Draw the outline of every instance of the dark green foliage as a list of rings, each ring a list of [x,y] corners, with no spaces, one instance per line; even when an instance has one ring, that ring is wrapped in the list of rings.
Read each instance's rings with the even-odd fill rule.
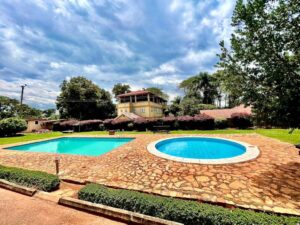
[[[300,21],[300,1],[294,0],[276,0],[272,1],[252,0],[245,1],[238,0],[232,18],[232,23],[234,30],[232,35],[230,48],[226,48],[224,42],[221,42],[221,50],[219,67],[223,85],[228,92],[232,94],[238,95],[242,103],[253,106],[253,110],[255,115],[255,121],[260,125],[270,125],[295,128],[300,127],[300,93],[299,89],[300,85],[300,31],[299,27]]]
[[[168,109],[169,113],[170,113],[174,116],[178,116],[181,109],[180,106],[181,101],[181,97],[178,96],[176,97],[172,100],[170,106],[169,104]]]
[[[218,95],[217,84],[215,78],[211,75],[206,72],[200,72],[199,75],[193,76],[181,82],[179,86],[181,88],[185,91],[186,97],[199,99],[197,100],[201,101],[198,103],[207,104],[214,104],[214,101],[217,99]]]
[[[0,179],[4,179],[8,181],[22,185],[29,187],[34,187],[40,190],[46,191],[49,192],[55,190],[59,188],[60,181],[58,177],[58,176],[39,171],[26,170],[24,169],[9,167],[0,166]]]
[[[0,136],[12,136],[19,132],[26,130],[27,126],[25,119],[15,118],[11,117],[13,118],[8,118],[0,120]]]
[[[61,94],[57,98],[57,108],[59,111],[62,118],[74,118],[82,120],[93,119],[103,119],[113,117],[115,112],[115,107],[112,102],[110,94],[105,90],[100,88],[95,84],[91,81],[83,77],[80,76],[71,78],[70,81],[64,81],[61,85]]]
[[[169,197],[163,197],[127,190],[108,188],[101,185],[93,184],[89,184],[80,190],[78,195],[79,199],[132,211],[169,220],[180,222],[186,225],[257,225],[294,225],[300,222],[299,217],[288,217],[272,215],[264,213],[257,213],[252,211],[237,209],[232,210],[217,206],[199,203],[194,201],[182,200]]]
[[[118,95],[123,94],[130,91],[130,86],[126,84],[116,83],[118,84],[115,84],[112,90],[112,94],[113,93],[115,98],[117,98]]]
[[[202,104],[200,99],[193,97],[189,97],[185,96],[181,101],[179,106],[180,110],[178,114],[182,116],[186,116],[187,115],[192,116],[197,115],[199,114],[201,110],[209,110],[218,108],[215,105],[211,104]]]
[[[18,100],[3,96],[0,96],[0,119],[10,118],[11,117],[30,118],[38,118],[42,117],[42,111],[34,108],[32,108],[25,104],[21,105],[20,106],[20,102]]]
[[[231,116],[230,121],[233,127],[239,128],[240,129],[244,129],[248,128],[252,126],[251,120],[251,116],[249,114],[245,113],[233,113]]]
[[[153,87],[149,87],[145,89],[148,91],[149,91],[154,94],[166,100],[168,100],[169,96],[164,92],[163,91],[161,88]]]
[[[229,124],[227,119],[216,119],[215,122],[215,128],[218,129],[225,129],[229,127]]]
[[[211,117],[205,114],[199,114],[195,116],[194,117],[194,128],[198,130],[210,130],[214,129],[214,118]]]

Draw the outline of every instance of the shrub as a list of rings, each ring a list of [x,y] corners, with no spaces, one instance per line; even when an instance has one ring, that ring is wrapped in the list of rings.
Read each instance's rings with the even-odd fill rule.
[[[121,118],[123,119],[119,119],[115,120],[117,119],[112,120],[111,124],[113,128],[114,129],[127,130],[128,126],[129,123],[133,121],[132,120],[125,118]]]
[[[92,131],[99,130],[100,123],[101,125],[103,122],[102,120],[98,120],[94,119],[96,120],[85,120],[79,121],[79,122],[74,124],[73,127],[74,131],[78,132],[79,131]]]
[[[199,114],[194,116],[194,126],[196,129],[203,130],[209,130],[214,129],[214,118],[211,117],[205,114]]]
[[[274,214],[258,213],[253,211],[238,209],[231,210],[219,206],[215,206],[194,201],[184,200],[168,197],[164,197],[141,193],[136,191],[108,188],[101,185],[93,184],[89,184],[79,191],[78,195],[79,199],[132,211],[169,220],[180,222],[189,225],[209,224],[220,225],[253,225],[251,224],[260,225],[266,225],[270,224],[275,225],[280,225],[284,224],[289,225],[294,225],[299,223],[300,219],[296,217],[289,217],[273,215]]]
[[[58,176],[39,171],[26,170],[24,169],[9,167],[0,166],[0,179],[4,179],[8,181],[29,187],[34,187],[40,190],[47,191],[47,192],[52,191],[58,189],[60,182]]]
[[[74,130],[74,126],[79,123],[79,121],[75,119],[70,119],[62,122],[56,123],[53,125],[53,130],[56,131],[72,130]]]
[[[134,129],[140,131],[145,131],[148,127],[149,121],[143,118],[138,118],[133,121]]]
[[[103,124],[106,130],[113,129],[113,125],[112,124],[113,119],[105,119],[103,122]]]
[[[215,105],[211,104],[199,104],[197,105],[199,110],[210,110],[217,109],[217,107]]]
[[[227,119],[216,119],[215,122],[215,128],[218,129],[225,129],[229,127],[229,124]]]
[[[190,116],[186,115],[188,116],[181,116],[177,117],[179,128],[184,130],[193,129],[194,129],[194,117]]]
[[[249,114],[245,113],[233,113],[231,116],[230,120],[233,127],[238,127],[236,128],[243,129],[248,128],[252,126],[251,120],[251,116]]]
[[[163,117],[161,120],[163,124],[163,125],[167,125],[170,126],[170,129],[176,129],[178,126],[177,118],[173,116],[169,116],[167,117]]]
[[[8,118],[1,120],[0,121],[0,136],[12,136],[19,132],[26,130],[27,126],[26,121],[23,119],[11,117],[12,118]]]

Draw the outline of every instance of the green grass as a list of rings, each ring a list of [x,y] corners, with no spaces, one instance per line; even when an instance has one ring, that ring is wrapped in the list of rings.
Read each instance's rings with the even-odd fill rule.
[[[295,130],[294,131],[292,134],[289,134],[289,130],[285,129],[256,129],[255,132],[262,135],[280,140],[284,142],[286,142],[294,144],[299,144],[300,142],[300,131],[299,129]]]
[[[40,134],[30,133],[18,136],[10,137],[0,137],[0,145],[9,144],[11,144],[21,142],[36,140],[43,139],[51,138],[55,137],[59,137],[64,135],[66,135],[60,132],[48,132],[50,133],[46,133]]]
[[[288,129],[268,129],[244,130],[228,129],[226,130],[180,130],[172,131],[171,134],[243,134],[256,133],[265,136],[277,139],[282,141],[291,143],[293,144],[300,143],[300,129],[296,130],[290,135]],[[51,133],[37,134],[26,134],[22,136],[0,138],[0,145],[29,141],[57,137],[65,136],[67,135],[60,132],[49,132]],[[81,132],[80,135],[107,135],[107,131],[93,131],[91,132]],[[118,132],[124,134],[150,134],[153,132],[140,132],[131,131],[127,132]]]

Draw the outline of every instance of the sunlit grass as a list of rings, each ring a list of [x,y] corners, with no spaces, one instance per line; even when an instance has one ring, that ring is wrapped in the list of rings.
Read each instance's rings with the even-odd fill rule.
[[[288,129],[265,129],[247,130],[227,129],[222,130],[181,130],[171,131],[171,134],[243,134],[256,133],[265,136],[273,138],[286,142],[293,143],[293,144],[300,143],[300,130],[296,130],[290,135]],[[59,137],[68,135],[69,134],[64,134],[60,132],[52,132],[48,133],[40,134],[35,134],[31,133],[22,135],[23,136],[8,137],[0,138],[0,145],[9,144],[28,141],[43,139],[55,137]],[[106,131],[92,131],[90,132],[82,132],[76,134],[85,135],[106,135],[109,133]],[[122,134],[150,134],[153,132],[145,132],[128,131],[124,132],[116,132]]]

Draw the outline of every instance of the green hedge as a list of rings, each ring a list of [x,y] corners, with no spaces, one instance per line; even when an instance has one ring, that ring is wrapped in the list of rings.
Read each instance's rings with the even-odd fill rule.
[[[23,119],[12,117],[10,118],[8,118],[0,120],[0,136],[12,136],[19,132],[26,130],[27,126],[26,121]]]
[[[219,206],[215,206],[194,201],[184,200],[168,197],[164,197],[141,193],[136,191],[125,190],[109,188],[96,184],[89,184],[80,190],[78,195],[79,199],[132,211],[165,219],[180,222],[189,225],[255,225],[285,225],[294,225],[300,222],[300,218],[296,217],[279,216],[265,213],[259,213],[249,210],[235,209],[231,210]]]
[[[39,171],[26,170],[24,169],[9,167],[0,166],[0,179],[4,179],[8,181],[22,185],[29,187],[34,187],[40,190],[46,191],[49,192],[58,189],[60,182],[58,176]]]

